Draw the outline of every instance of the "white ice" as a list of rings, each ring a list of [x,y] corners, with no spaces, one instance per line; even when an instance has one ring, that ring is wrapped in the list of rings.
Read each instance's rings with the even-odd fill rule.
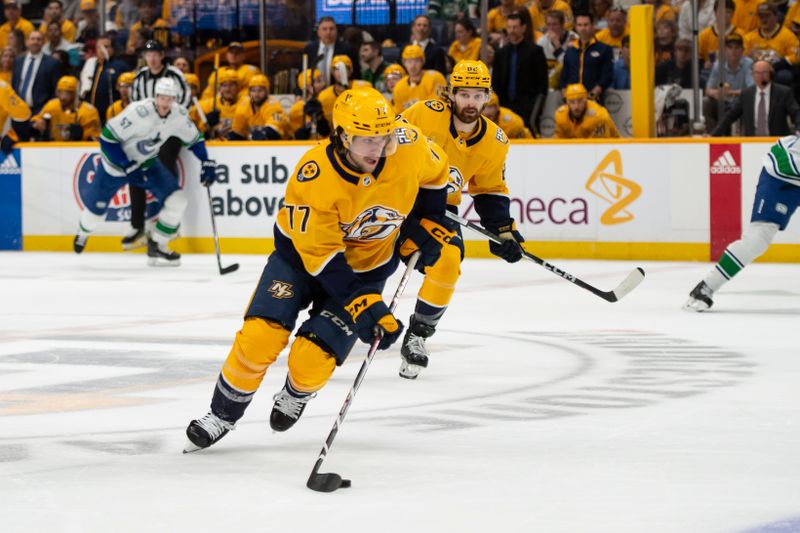
[[[180,269],[148,269],[141,254],[97,254],[1,253],[0,258],[0,530],[4,532],[284,531],[411,532],[800,532],[800,356],[798,352],[799,266],[755,263],[719,292],[713,311],[701,315],[680,310],[688,292],[711,266],[706,263],[553,262],[606,291],[639,264],[648,272],[641,287],[612,305],[532,264],[468,259],[451,307],[430,344],[433,354],[429,368],[415,382],[398,378],[399,349],[378,353],[322,468],[352,479],[352,487],[329,494],[311,492],[304,484],[367,350],[360,344],[290,432],[273,435],[265,420],[286,373],[285,354],[272,368],[238,428],[210,449],[182,456],[187,422],[207,412],[215,379],[265,261],[261,256],[224,256],[224,262],[241,262],[240,271],[220,278],[213,255],[186,255]],[[415,275],[400,303],[398,316],[407,322],[421,278]],[[393,292],[398,276],[387,284],[387,295]]]

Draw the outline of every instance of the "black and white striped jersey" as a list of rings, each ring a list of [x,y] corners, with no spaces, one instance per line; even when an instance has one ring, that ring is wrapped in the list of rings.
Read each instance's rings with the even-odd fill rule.
[[[181,71],[175,67],[168,65],[159,73],[154,75],[146,65],[137,71],[132,87],[131,94],[131,101],[136,101],[151,97],[155,98],[155,86],[157,81],[162,77],[172,77],[177,81],[180,88],[180,93],[175,101],[188,109],[192,103],[192,97],[191,90],[186,81]]]

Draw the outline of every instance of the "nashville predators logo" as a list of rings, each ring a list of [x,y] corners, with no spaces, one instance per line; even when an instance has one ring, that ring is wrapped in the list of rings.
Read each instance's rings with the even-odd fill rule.
[[[361,240],[363,241],[384,239],[392,234],[395,230],[399,228],[406,218],[395,210],[389,209],[382,206],[374,206],[367,209],[358,215],[353,222],[346,224],[341,224],[341,228],[344,234],[344,239],[349,240]]]
[[[634,215],[625,209],[641,195],[642,189],[640,185],[622,176],[622,163],[621,156],[618,150],[611,150],[597,166],[593,173],[586,183],[586,189],[611,205],[600,217],[600,222],[605,225],[612,225],[627,222],[633,219]]]
[[[447,186],[447,194],[449,195],[455,192],[459,192],[463,190],[464,184],[464,180],[463,176],[458,168],[454,166],[449,166],[449,178]]]
[[[294,296],[293,288],[291,284],[277,280],[273,280],[272,284],[268,290],[268,292],[272,293],[273,297],[279,299],[286,299],[290,298]]]
[[[297,177],[297,182],[305,182],[310,181],[314,179],[319,176],[320,172],[319,165],[314,161],[309,161],[302,166],[298,172]]]
[[[425,105],[435,112],[442,112],[445,108],[445,107],[444,103],[438,100],[429,100],[425,102]]]

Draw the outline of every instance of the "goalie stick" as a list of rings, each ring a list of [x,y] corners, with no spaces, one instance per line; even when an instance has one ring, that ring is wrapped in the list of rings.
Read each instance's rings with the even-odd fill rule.
[[[609,302],[616,302],[636,288],[643,280],[645,276],[644,270],[637,266],[613,291],[603,291],[585,282],[573,275],[542,259],[522,248],[523,256],[562,278],[600,297]],[[465,219],[454,213],[447,211],[445,216],[461,225],[481,234],[497,244],[504,242],[498,236],[482,227]]]
[[[348,393],[337,417],[308,479],[306,484],[309,489],[319,492],[332,492],[340,488],[348,488],[352,485],[350,479],[344,479],[337,473],[319,473],[319,469],[326,457],[351,404],[366,374],[368,368],[376,352],[382,336],[379,331],[372,343],[352,386]],[[410,278],[419,257],[419,252],[415,252],[409,259],[406,268],[389,306],[389,311],[393,313]]]

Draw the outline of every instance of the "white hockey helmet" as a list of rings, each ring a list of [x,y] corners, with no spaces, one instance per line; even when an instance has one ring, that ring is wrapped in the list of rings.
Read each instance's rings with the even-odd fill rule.
[[[168,77],[162,77],[156,81],[154,95],[163,95],[170,96],[174,98],[178,98],[180,91],[180,87],[175,79]]]

